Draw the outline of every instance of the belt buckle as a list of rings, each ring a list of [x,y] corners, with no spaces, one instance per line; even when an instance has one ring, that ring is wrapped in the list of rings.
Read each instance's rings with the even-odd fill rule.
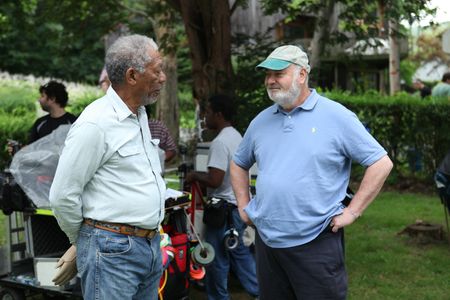
[[[146,238],[152,239],[155,235],[155,230],[149,230],[147,234],[146,233]]]
[[[112,230],[115,230],[116,232],[120,232],[120,226],[118,226],[111,224],[107,223],[97,222],[98,225],[108,228]]]
[[[123,233],[129,235],[134,235],[135,233],[135,227],[129,226],[122,226]]]
[[[133,235],[140,237],[139,236],[139,231],[140,229],[139,228],[135,226],[133,229]]]

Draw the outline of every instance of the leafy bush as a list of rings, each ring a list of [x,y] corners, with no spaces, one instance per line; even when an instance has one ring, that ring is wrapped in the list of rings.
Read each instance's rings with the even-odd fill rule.
[[[68,89],[70,101],[66,110],[77,116],[79,116],[86,106],[95,100],[103,96],[103,92],[99,88],[90,86],[79,86]]]
[[[352,95],[347,92],[334,91],[324,93],[329,98],[337,101],[356,113],[362,122],[367,126],[371,133],[387,150],[395,165],[395,170],[401,175],[414,175],[431,179],[439,163],[450,148],[450,126],[448,119],[450,112],[450,103],[444,99],[430,100],[422,100],[404,93],[400,93],[394,97],[381,95],[374,91],[361,95]]]

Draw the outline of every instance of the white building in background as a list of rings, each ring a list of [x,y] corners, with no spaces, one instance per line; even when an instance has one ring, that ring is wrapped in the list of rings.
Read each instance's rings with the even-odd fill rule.
[[[416,71],[413,77],[414,80],[418,79],[422,81],[441,81],[443,74],[450,71],[450,66],[448,63],[450,60],[450,22],[448,22],[449,26],[441,35],[442,43],[442,50],[449,55],[449,59],[444,63],[441,59],[437,59],[430,61],[424,62]]]
[[[435,61],[430,61],[423,64],[417,69],[413,77],[414,80],[418,79],[422,81],[441,81],[443,74],[450,71],[450,68],[439,60],[433,60]]]

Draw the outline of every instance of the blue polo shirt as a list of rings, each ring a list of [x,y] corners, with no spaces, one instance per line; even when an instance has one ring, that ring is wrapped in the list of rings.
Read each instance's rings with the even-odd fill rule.
[[[344,207],[340,202],[345,196],[351,169],[351,162],[355,161],[366,167],[374,163],[387,154],[381,146],[366,130],[355,114],[340,104],[317,94],[315,90],[311,90],[311,94],[302,105],[287,113],[276,104],[264,110],[251,122],[233,159],[236,164],[247,170],[256,162],[258,166],[258,176],[256,184],[257,194],[244,209],[257,228],[262,239],[269,247],[284,248],[305,244],[314,239],[326,227],[333,216],[341,213]]]

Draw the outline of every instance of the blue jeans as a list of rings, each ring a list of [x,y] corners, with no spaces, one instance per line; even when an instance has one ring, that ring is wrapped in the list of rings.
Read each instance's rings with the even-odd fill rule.
[[[206,287],[207,295],[209,300],[229,299],[227,284],[230,266],[246,291],[252,296],[258,296],[259,290],[256,274],[256,267],[254,257],[247,246],[245,247],[242,240],[243,232],[246,226],[240,218],[236,207],[232,212],[233,225],[239,234],[239,245],[231,251],[226,249],[224,245],[224,237],[225,233],[229,228],[228,222],[221,228],[212,228],[206,225],[206,233],[205,237],[206,241],[212,245],[215,251],[215,258],[213,262],[206,267]]]
[[[81,281],[81,285],[84,299],[108,300],[143,299],[154,300],[158,299],[158,292],[159,280],[162,274],[162,264],[160,248],[160,235],[158,234],[152,239],[143,238],[115,233],[96,228],[83,224],[80,231],[77,243],[77,266]]]

